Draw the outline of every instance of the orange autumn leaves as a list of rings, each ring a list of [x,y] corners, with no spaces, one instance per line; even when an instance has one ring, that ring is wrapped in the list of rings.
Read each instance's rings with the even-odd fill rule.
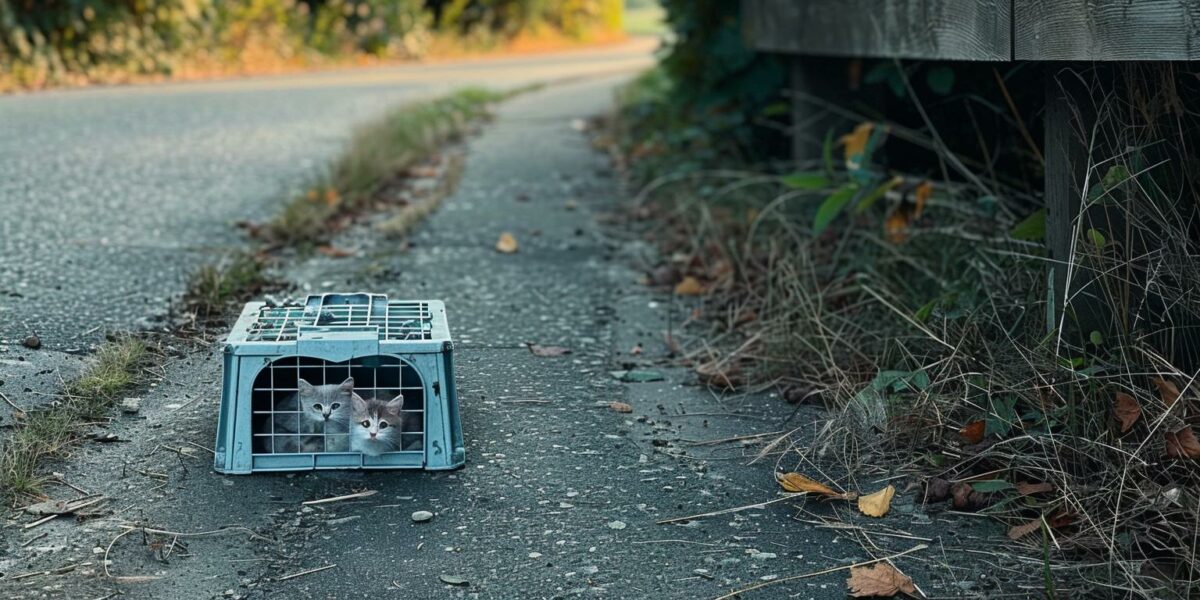
[[[934,189],[933,182],[926,180],[912,180],[896,175],[869,192],[861,195],[858,208],[860,212],[885,196],[893,205],[884,222],[884,231],[888,240],[897,245],[907,241],[911,227],[922,215]],[[874,149],[883,142],[889,132],[872,122],[864,122],[857,125],[853,131],[840,137],[838,142],[842,146],[845,166],[852,182],[865,184],[876,176],[869,171],[870,157]]]
[[[1164,420],[1166,429],[1163,433],[1165,456],[1169,458],[1200,460],[1200,442],[1192,426],[1179,419]],[[1113,406],[1113,416],[1122,434],[1127,433],[1140,420],[1143,410],[1141,405],[1133,395],[1121,391],[1114,393]],[[1182,393],[1176,383],[1161,377],[1156,377],[1151,380],[1169,414],[1175,408]]]
[[[857,506],[862,514],[873,517],[883,517],[890,509],[890,505],[895,493],[895,488],[889,485],[871,494],[863,495],[853,492],[837,492],[828,486],[799,473],[790,472],[777,475],[777,480],[784,491],[792,493],[806,493],[826,498],[850,501],[857,501]]]

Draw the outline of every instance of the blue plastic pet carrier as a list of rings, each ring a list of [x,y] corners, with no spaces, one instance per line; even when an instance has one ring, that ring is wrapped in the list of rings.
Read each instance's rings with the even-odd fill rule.
[[[215,470],[226,474],[323,469],[453,469],[464,465],[465,457],[453,372],[452,344],[442,301],[389,301],[386,295],[358,293],[311,295],[304,304],[273,306],[259,302],[246,305],[225,343],[223,388],[215,450]],[[389,424],[376,422],[370,431],[391,435],[386,451],[364,451],[366,431],[354,429],[371,425],[367,420],[349,422],[366,399],[381,402],[401,396],[388,431],[377,431]],[[347,400],[353,387],[353,407],[339,401],[309,402],[315,390],[328,390]]]

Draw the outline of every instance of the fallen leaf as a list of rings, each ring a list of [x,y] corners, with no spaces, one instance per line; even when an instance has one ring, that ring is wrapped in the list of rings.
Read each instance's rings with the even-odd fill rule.
[[[978,444],[983,440],[986,429],[986,423],[982,420],[970,422],[959,431],[961,437],[970,444]]]
[[[506,254],[511,254],[517,252],[519,245],[517,240],[510,232],[503,232],[500,236],[495,247],[497,251]]]
[[[1042,520],[1039,518],[1024,524],[1015,526],[1009,529],[1007,535],[1009,539],[1015,541],[1041,528]]]
[[[884,488],[874,493],[867,495],[858,498],[858,508],[864,515],[872,517],[882,517],[887,514],[890,508],[890,504],[895,494],[895,489],[893,485],[889,485]]]
[[[847,583],[850,596],[855,597],[891,597],[901,592],[911,595],[916,595],[916,589],[911,578],[900,572],[890,564],[885,562],[879,562],[870,566],[858,567],[851,567]]]
[[[1186,427],[1176,432],[1166,432],[1164,435],[1166,442],[1166,456],[1176,458],[1183,458],[1200,459],[1200,440],[1197,440],[1194,431],[1191,427]]]
[[[572,352],[569,348],[558,346],[545,346],[537,344],[528,344],[527,346],[531,353],[540,357],[558,357],[563,356]]]
[[[621,381],[631,383],[643,383],[660,381],[664,381],[664,376],[658,371],[647,369],[635,369],[631,370],[613,371],[609,373],[615,378]]]
[[[341,202],[341,198],[337,190],[330,188],[326,188],[324,192],[323,199],[325,203],[328,207],[335,207]]]
[[[674,289],[674,294],[682,296],[696,296],[704,294],[705,290],[703,284],[697,279],[691,276],[687,276],[676,285]]]
[[[848,164],[863,154],[869,141],[875,125],[873,122],[863,122],[856,126],[853,132],[844,135],[838,140],[844,147],[844,157]]]
[[[1016,484],[1016,489],[1019,495],[1025,496],[1054,491],[1054,485],[1048,482],[1034,483],[1026,483],[1022,482]]]
[[[470,581],[463,577],[455,575],[443,574],[439,576],[439,580],[448,585],[461,586],[468,586]]]
[[[786,491],[792,493],[810,493],[833,497],[841,496],[842,495],[827,486],[798,473],[791,472],[776,476],[781,487]]]
[[[1151,379],[1152,382],[1157,388],[1163,401],[1168,408],[1172,407],[1179,397],[1181,393],[1177,386],[1171,381],[1161,378],[1156,377]]]
[[[633,407],[629,404],[621,402],[614,401],[608,406],[614,411],[620,413],[630,413],[633,411]]]
[[[1127,432],[1136,422],[1139,418],[1141,413],[1140,405],[1132,395],[1122,392],[1116,392],[1114,402],[1114,416],[1119,421],[1121,434]]]
[[[952,502],[953,507],[957,509],[966,509],[969,505],[969,500],[973,490],[970,484],[963,482],[953,483],[951,488]]]
[[[354,256],[356,252],[330,245],[320,245],[316,247],[317,251],[326,256],[334,258],[342,258]]]

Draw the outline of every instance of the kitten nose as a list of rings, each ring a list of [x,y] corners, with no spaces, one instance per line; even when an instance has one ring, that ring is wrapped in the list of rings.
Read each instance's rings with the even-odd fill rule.
[[[374,439],[375,438],[377,437],[377,433],[375,432],[371,432],[370,435],[370,437]]]

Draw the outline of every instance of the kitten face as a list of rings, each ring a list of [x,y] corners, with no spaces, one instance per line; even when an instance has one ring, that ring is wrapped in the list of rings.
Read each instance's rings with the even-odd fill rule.
[[[353,411],[350,424],[351,438],[351,450],[374,456],[386,452],[397,451],[400,447],[402,424],[402,411],[404,399],[402,393],[387,401],[373,399],[365,400],[355,395],[352,400]]]
[[[332,385],[313,386],[303,379],[298,380],[298,401],[303,418],[317,425],[324,425],[328,423],[346,423],[349,417],[351,401],[354,396],[354,378],[348,378],[341,383]]]

